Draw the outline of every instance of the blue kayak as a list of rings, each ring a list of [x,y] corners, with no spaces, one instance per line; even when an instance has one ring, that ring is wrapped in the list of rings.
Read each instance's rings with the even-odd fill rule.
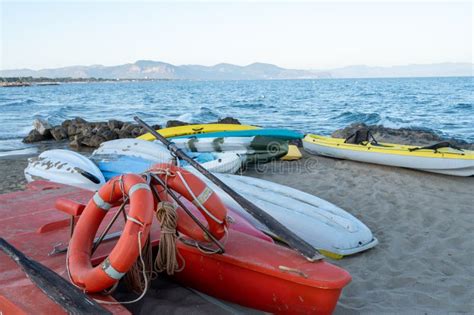
[[[117,155],[115,156],[111,156],[93,159],[104,176],[107,181],[113,177],[123,174],[130,173],[139,174],[145,172],[158,162],[132,156]],[[215,160],[215,157],[210,153],[195,153],[189,152],[188,155],[201,164]],[[188,163],[184,161],[180,161],[180,166],[184,167],[188,166]]]
[[[207,133],[197,134],[184,136],[174,137],[170,139],[204,138],[214,138],[237,137],[249,137],[262,136],[275,138],[283,140],[287,140],[302,139],[304,135],[298,132],[292,130],[271,128],[264,129],[243,130],[235,131],[230,131]]]

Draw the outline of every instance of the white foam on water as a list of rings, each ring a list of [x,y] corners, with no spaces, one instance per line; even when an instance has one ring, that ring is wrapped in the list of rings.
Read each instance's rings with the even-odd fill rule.
[[[37,153],[37,151],[38,151],[36,147],[32,147],[32,148],[21,149],[17,150],[5,151],[0,151],[0,157],[10,156],[21,155],[27,155]]]

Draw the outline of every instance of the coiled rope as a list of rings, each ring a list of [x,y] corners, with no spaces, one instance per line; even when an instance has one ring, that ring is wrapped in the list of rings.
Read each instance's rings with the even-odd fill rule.
[[[176,272],[182,271],[185,266],[185,261],[177,249],[176,244],[178,238],[177,231],[177,227],[178,215],[176,209],[178,208],[173,203],[167,202],[159,202],[157,207],[156,216],[161,226],[161,231],[159,247],[155,262],[155,270],[159,272],[166,271],[167,275],[172,275]],[[181,267],[178,261],[178,256],[181,261]]]

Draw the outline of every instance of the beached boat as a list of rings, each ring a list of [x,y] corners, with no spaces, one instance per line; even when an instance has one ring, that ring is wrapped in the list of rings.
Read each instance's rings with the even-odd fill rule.
[[[60,183],[66,183],[69,185],[91,190],[96,190],[102,186],[106,182],[102,173],[96,165],[88,158],[78,153],[67,150],[56,149],[46,151],[42,153],[37,157],[28,159],[28,164],[24,171],[25,177],[28,182],[36,180],[48,180]]]
[[[185,262],[184,269],[172,277],[184,285],[216,297],[245,306],[272,313],[305,313],[330,314],[334,309],[342,289],[348,284],[351,278],[347,272],[322,260],[311,262],[288,248],[273,243],[235,230],[231,227],[228,234],[224,254],[206,254],[191,244],[178,241],[177,247]],[[64,253],[48,255],[55,247],[58,252],[58,242],[68,245],[70,231],[68,215],[55,209],[55,201],[59,198],[65,198],[86,204],[94,193],[72,187],[41,181],[35,181],[27,186],[26,191],[0,195],[0,235],[30,257],[41,263],[63,277],[67,277]],[[64,311],[59,305],[53,302],[28,280],[22,270],[10,259],[0,259],[0,308],[16,313],[60,313]],[[112,241],[106,241],[97,249],[92,259],[92,265],[98,265],[107,257],[114,245]],[[160,229],[158,224],[153,224],[151,230],[151,244],[156,247],[159,243]],[[129,313],[121,304],[104,304],[105,308],[115,313]],[[111,296],[95,295],[97,300],[115,301]],[[111,209],[105,220],[107,222],[114,215],[115,209]],[[110,234],[122,230],[118,224],[111,229]]]
[[[246,130],[259,129],[259,127],[249,125],[229,124],[196,124],[194,125],[187,125],[167,128],[155,130],[160,134],[166,138],[205,133],[215,132]],[[149,132],[137,138],[140,139],[150,141],[156,139]]]
[[[345,139],[326,137],[310,134],[304,138],[303,143],[304,149],[310,153],[336,158],[352,160],[362,162],[408,168],[429,172],[458,176],[474,176],[474,151],[464,150],[457,148],[449,147],[449,143],[443,143],[431,146],[421,147],[387,143],[381,143],[368,141],[360,144],[345,143]]]
[[[260,128],[262,129],[240,130],[230,131],[214,132],[200,133],[202,134],[187,135],[176,137],[170,139],[195,138],[220,138],[243,137],[254,137],[258,136],[275,138],[283,140],[291,140],[302,139],[304,135],[298,132],[292,130],[277,128]]]
[[[327,201],[309,194],[287,186],[256,178],[245,176],[222,174],[213,174],[248,200],[255,204],[283,224],[290,230],[329,257],[338,259],[370,249],[378,244],[378,240],[373,235],[370,229],[362,222],[346,211]],[[216,192],[227,207],[233,209],[261,230],[271,235],[271,233],[266,226],[251,216],[228,195],[218,187],[195,171],[191,170],[195,175],[199,176]]]
[[[170,153],[167,148],[157,142],[153,142],[137,139],[119,139],[102,143],[99,148],[94,151],[90,157],[93,162],[97,164],[99,168],[107,179],[119,174],[128,173],[142,173],[155,163],[167,163],[173,161],[174,157]],[[205,168],[211,172],[224,173],[236,173],[241,167],[244,159],[241,155],[232,152],[216,153],[199,153],[189,152],[188,154]],[[182,167],[188,167],[187,163],[182,161],[178,161]]]
[[[263,163],[284,157],[288,152],[288,141],[264,136],[254,136],[250,137],[234,137],[224,138],[220,137],[216,138],[215,137],[197,138],[192,137],[188,138],[178,138],[171,140],[177,147],[186,151],[195,152],[230,152],[239,154],[246,157],[245,162],[248,163]]]

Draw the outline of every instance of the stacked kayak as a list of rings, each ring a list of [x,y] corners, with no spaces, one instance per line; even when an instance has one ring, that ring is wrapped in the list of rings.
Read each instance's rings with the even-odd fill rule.
[[[156,130],[158,133],[167,138],[188,135],[207,133],[215,132],[232,131],[246,130],[259,129],[259,127],[247,125],[231,124],[196,124],[194,125],[189,125],[173,127]],[[147,133],[137,138],[139,139],[149,141],[155,140],[155,137],[149,133]]]
[[[191,152],[221,152],[238,154],[245,157],[245,163],[263,163],[284,157],[288,152],[288,141],[268,137],[255,136],[249,137],[233,137],[225,138],[221,137],[215,138],[210,137],[198,138],[194,137],[184,138],[172,139],[173,143],[179,148]]]
[[[292,188],[267,181],[243,176],[225,176],[213,173],[226,184],[245,198],[256,204],[283,224],[289,229],[315,247],[322,250],[330,257],[339,258],[369,249],[377,244],[377,240],[363,223],[345,211],[330,203],[314,196],[302,192]],[[150,167],[150,162],[140,158],[135,152],[135,156],[126,156],[116,160],[109,160],[103,164],[99,161],[98,165],[103,171],[106,178],[126,173],[140,173]],[[202,179],[211,189],[215,191],[227,208],[232,209],[263,232],[273,236],[266,226],[251,216],[229,196],[219,188],[206,179],[191,167],[187,169]],[[57,169],[62,163],[52,164],[49,172],[44,172],[41,178],[47,180],[63,184],[72,185],[95,191],[103,184],[103,179],[100,185],[83,176],[77,179],[69,180],[67,176],[57,176],[65,171],[61,168]],[[95,174],[99,171],[96,165],[91,162],[88,166],[80,171]],[[67,161],[73,161],[77,152],[67,151],[72,157],[68,158],[64,152],[60,157]],[[78,179],[82,180],[81,184],[76,183]],[[30,170],[35,167],[29,166]]]
[[[300,139],[304,136],[297,132],[292,130],[272,128],[261,128],[263,129],[240,130],[233,131],[211,132],[192,135],[195,138],[217,138],[240,137],[253,137],[257,136],[270,137],[283,140],[293,140]],[[172,139],[188,138],[189,134],[184,136],[172,137]]]
[[[304,138],[303,143],[304,148],[307,152],[335,158],[352,160],[362,162],[393,166],[407,168],[436,173],[459,176],[474,176],[474,151],[464,150],[457,148],[450,147],[448,143],[444,143],[425,147],[410,146],[397,144],[383,143],[367,141],[360,144],[347,143],[345,139],[327,137],[310,134]]]
[[[168,149],[159,143],[135,139],[119,139],[102,143],[98,149],[93,152],[90,159],[97,164],[107,179],[119,174],[128,173],[141,173],[149,169],[151,165],[158,163],[168,163],[174,160]],[[212,172],[223,173],[236,173],[242,165],[242,158],[239,154],[231,152],[217,153],[200,153],[188,152],[188,155],[201,164],[203,167]],[[189,166],[183,161],[178,161],[181,166],[185,168]]]
[[[294,160],[301,158],[301,154],[296,146],[288,144],[288,140],[302,139],[303,135],[295,131],[283,129],[267,129],[244,125],[226,125],[210,124],[208,125],[192,125],[168,128],[157,130],[162,136],[170,138],[179,148],[193,152],[231,152],[239,154],[246,157],[245,163],[264,163],[275,159]],[[139,139],[152,141],[155,138],[149,133],[138,138]]]

